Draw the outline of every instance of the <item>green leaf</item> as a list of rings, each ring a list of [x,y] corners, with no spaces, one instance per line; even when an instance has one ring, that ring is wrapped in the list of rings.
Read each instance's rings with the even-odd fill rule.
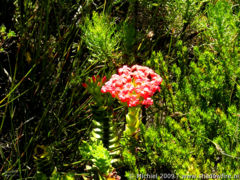
[[[9,31],[7,35],[8,37],[9,38],[17,36],[16,35],[14,31]]]
[[[0,32],[2,33],[6,33],[6,29],[5,25],[1,25],[0,28]]]

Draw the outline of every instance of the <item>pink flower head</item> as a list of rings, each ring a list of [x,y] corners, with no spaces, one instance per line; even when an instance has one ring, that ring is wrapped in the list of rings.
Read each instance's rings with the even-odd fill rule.
[[[147,107],[153,104],[153,101],[151,97],[152,97],[157,90],[160,91],[160,85],[162,82],[162,78],[151,69],[145,66],[135,65],[130,68],[128,66],[124,65],[123,67],[118,70],[118,74],[114,74],[109,81],[106,82],[104,86],[103,85],[100,92],[105,93],[109,92],[112,96],[117,98],[122,102],[126,102],[129,107],[137,106],[140,105],[144,105]]]

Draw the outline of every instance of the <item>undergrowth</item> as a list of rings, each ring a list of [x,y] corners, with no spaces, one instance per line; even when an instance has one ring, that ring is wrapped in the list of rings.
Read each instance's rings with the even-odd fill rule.
[[[15,0],[3,5],[10,7],[1,10],[0,15],[5,24],[0,24],[0,139],[0,177],[4,179],[119,179],[144,179],[139,175],[157,174],[159,179],[161,174],[168,174],[171,179],[182,179],[186,175],[194,175],[198,177],[203,174],[228,175],[238,175],[240,171],[240,106],[240,9],[238,0],[182,0],[178,1],[164,0],[144,0],[78,1],[51,0],[41,1]],[[104,75],[107,80],[123,65],[131,66],[136,64],[147,66],[162,77],[161,90],[153,96],[154,104],[148,108],[142,107],[140,115],[142,121],[138,138],[123,136],[127,108],[111,97],[100,92]],[[10,16],[6,12],[10,9],[14,9],[14,13]]]

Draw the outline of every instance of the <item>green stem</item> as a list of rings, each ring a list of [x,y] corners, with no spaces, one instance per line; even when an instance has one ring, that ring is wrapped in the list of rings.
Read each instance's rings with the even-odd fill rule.
[[[137,134],[136,134],[139,129],[140,123],[141,122],[139,118],[140,113],[141,109],[142,108],[138,106],[136,107],[129,107],[128,110],[128,114],[126,116],[126,125],[124,133],[125,135],[130,136],[135,135],[136,139],[137,138]]]

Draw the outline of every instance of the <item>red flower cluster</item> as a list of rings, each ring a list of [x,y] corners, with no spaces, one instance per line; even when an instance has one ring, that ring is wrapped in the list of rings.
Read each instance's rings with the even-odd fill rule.
[[[162,81],[162,78],[151,69],[147,67],[143,66],[135,65],[130,68],[126,65],[124,66],[118,70],[118,74],[114,74],[109,81],[105,83],[105,85],[101,88],[101,92],[104,93],[110,92],[112,96],[117,98],[122,102],[126,102],[130,108],[131,107],[136,106],[140,104],[144,105],[147,107],[153,104],[153,101],[151,97],[157,90],[160,91],[160,85]]]

